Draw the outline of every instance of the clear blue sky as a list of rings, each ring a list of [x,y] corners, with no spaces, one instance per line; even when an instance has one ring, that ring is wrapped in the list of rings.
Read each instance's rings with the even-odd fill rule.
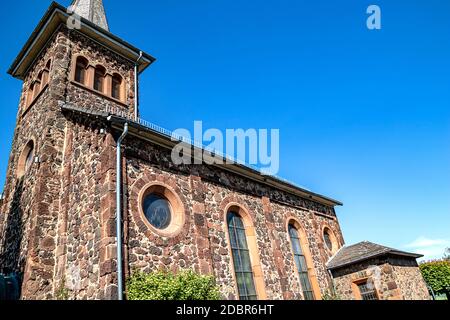
[[[205,128],[279,128],[281,144],[281,176],[305,186],[314,191],[343,201],[345,206],[337,210],[347,244],[368,240],[402,249],[423,252],[429,257],[442,255],[443,247],[450,245],[450,2],[446,0],[374,0],[310,1],[302,0],[252,1],[196,0],[192,1],[104,0],[112,32],[156,57],[158,61],[143,74],[141,82],[141,106],[143,118],[169,129],[192,128],[194,120],[203,120]],[[0,165],[0,184],[4,181],[22,82],[7,76],[6,71],[49,5],[50,0],[2,1],[1,22],[0,85],[2,89],[0,115],[1,138]],[[369,31],[366,27],[366,8],[371,4],[380,5],[382,12],[382,31]],[[71,1],[65,0],[60,4],[69,5]]]

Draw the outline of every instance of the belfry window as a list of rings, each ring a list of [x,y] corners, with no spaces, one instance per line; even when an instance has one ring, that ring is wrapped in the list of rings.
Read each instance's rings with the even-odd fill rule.
[[[28,93],[27,91],[26,104],[27,106],[31,105],[32,101],[33,103],[34,91],[34,84],[33,82],[29,88]]]
[[[40,87],[41,83],[39,79],[35,81],[33,85],[33,95],[32,102],[35,98],[36,99],[40,92]]]
[[[112,78],[112,85],[111,96],[116,99],[121,100],[122,98],[122,78],[120,75],[116,74],[114,74]]]
[[[253,271],[250,257],[250,253],[247,242],[245,227],[242,219],[236,212],[229,212],[227,215],[227,220],[229,236],[231,247],[235,273],[240,300],[257,300],[258,298],[256,291]]]
[[[51,60],[49,60],[46,65],[44,71],[43,69],[42,80],[42,87],[43,87],[48,84],[49,80],[49,76],[51,64]]]
[[[288,230],[294,255],[294,258],[298,273],[301,287],[302,287],[303,295],[305,300],[314,300],[315,298],[310,279],[309,278],[309,274],[308,270],[307,261],[303,252],[298,231],[295,225],[289,224]]]
[[[94,90],[101,92],[105,91],[104,90],[104,86],[105,78],[106,71],[105,68],[101,66],[97,66],[95,69],[94,78]]]
[[[85,58],[81,57],[78,57],[76,63],[75,73],[74,80],[79,83],[85,85],[86,85],[86,78],[87,72],[88,62]]]

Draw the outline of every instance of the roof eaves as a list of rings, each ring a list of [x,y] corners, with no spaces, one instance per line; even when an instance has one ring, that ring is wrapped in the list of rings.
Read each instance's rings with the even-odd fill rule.
[[[353,264],[372,259],[380,257],[380,256],[389,255],[391,254],[397,256],[403,256],[407,257],[416,258],[415,259],[423,257],[423,255],[411,253],[395,250],[388,248],[386,248],[390,250],[387,250],[381,251],[373,254],[357,257],[354,259],[347,261],[343,263],[339,263],[334,265],[332,264],[328,264],[330,263],[332,259],[328,261],[327,268],[330,270],[340,269],[341,268],[346,267]]]
[[[63,16],[65,20],[70,16],[65,7],[53,1],[42,18],[13,62],[7,72],[11,75],[20,79],[24,79],[22,76],[17,74],[17,70],[36,41],[44,32],[52,20],[53,16],[60,20],[59,23],[63,22]],[[138,57],[141,51],[137,48],[106,30],[100,27],[88,20],[80,16],[82,24],[82,27],[92,30],[112,43],[115,43],[119,46],[133,53]],[[154,62],[156,58],[144,52],[142,52],[143,59],[139,66],[139,73],[143,72],[146,68]]]
[[[318,202],[328,206],[339,206],[343,205],[341,202],[321,195],[299,187],[282,180],[276,177],[270,176],[262,176],[261,173],[254,169],[238,163],[230,164],[231,167],[240,169],[238,171],[234,170],[232,171],[236,173],[245,174],[248,178],[250,173],[253,179],[259,178],[260,182],[271,185],[275,188],[288,190],[292,193],[302,198]],[[163,134],[162,133],[147,127],[141,124],[119,116],[105,112],[97,111],[91,111],[71,105],[62,103],[60,107],[64,110],[69,110],[90,115],[108,118],[109,121],[122,125],[127,122],[131,128],[137,128],[137,134],[142,136],[141,132],[150,132],[154,135],[160,136],[169,141],[171,141],[171,137]],[[225,169],[222,165],[220,168]]]

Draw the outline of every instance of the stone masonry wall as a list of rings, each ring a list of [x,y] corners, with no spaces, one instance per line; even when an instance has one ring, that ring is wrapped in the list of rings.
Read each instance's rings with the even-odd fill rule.
[[[105,106],[114,106],[132,112],[133,96],[133,64],[62,25],[30,70],[24,82],[8,169],[4,200],[1,205],[0,211],[3,215],[0,221],[0,267],[6,270],[24,273],[22,299],[57,299],[64,289],[69,289],[69,299],[115,299],[117,291],[115,229],[115,145],[118,133],[102,120],[71,112],[61,113],[60,105],[67,102],[89,110],[103,110]],[[342,246],[343,240],[334,209],[252,181],[216,167],[206,166],[174,166],[170,159],[170,151],[130,136],[126,141],[125,160],[123,165],[124,189],[125,263],[128,275],[135,269],[149,271],[165,268],[176,270],[190,268],[205,274],[214,274],[225,298],[236,299],[236,288],[226,235],[225,206],[230,203],[238,203],[248,210],[256,231],[256,240],[267,297],[274,299],[300,299],[300,290],[287,234],[287,220],[292,217],[300,221],[306,235],[320,289],[325,292],[331,283],[324,265],[330,256],[323,243],[321,231],[326,224],[333,232]],[[161,238],[147,229],[138,213],[138,196],[145,184],[153,181],[171,186],[181,200],[186,216],[186,222],[181,233],[173,238]],[[108,71],[121,73],[126,83],[127,103],[123,104],[71,82],[72,62],[80,53],[93,64],[102,64]],[[49,82],[31,106],[26,106],[26,91],[50,58],[52,62]],[[16,176],[19,155],[31,138],[34,142],[36,154],[40,160],[19,180]]]
[[[2,237],[0,264],[3,269],[24,274],[23,297],[36,299],[51,298],[53,289],[53,272],[55,264],[54,250],[57,235],[55,228],[58,219],[59,205],[57,200],[60,189],[60,175],[65,124],[65,120],[59,112],[57,97],[62,95],[57,83],[61,83],[61,66],[64,55],[67,51],[63,34],[57,32],[38,58],[36,64],[32,67],[24,81],[8,168],[5,189],[5,200],[1,210],[6,213],[5,223],[2,229]],[[51,60],[51,66],[48,84],[30,106],[26,105],[27,93],[33,81],[49,60]],[[32,139],[34,143],[34,155],[39,157],[39,163],[32,163],[30,170],[19,180],[17,176],[18,160],[25,146]]]
[[[322,229],[325,224],[335,233],[341,246],[343,241],[341,232],[333,210],[320,205],[279,191],[243,178],[215,167],[201,166],[174,166],[170,159],[170,151],[135,138],[127,138],[126,143],[126,166],[128,210],[127,220],[128,230],[126,243],[128,250],[128,272],[134,269],[150,272],[163,268],[175,271],[181,269],[191,268],[205,274],[214,274],[221,289],[223,297],[229,299],[236,299],[236,288],[226,235],[225,208],[229,203],[240,203],[250,214],[256,230],[258,252],[261,262],[266,294],[269,299],[300,299],[300,290],[287,230],[287,221],[293,217],[297,218],[306,232],[317,278],[322,293],[329,289],[330,281],[325,265],[329,257],[322,240]],[[153,233],[143,222],[139,214],[139,194],[147,183],[157,182],[171,187],[182,200],[186,214],[186,223],[182,233],[174,238],[163,238]]]
[[[63,191],[61,195],[61,218],[58,227],[59,239],[57,253],[58,264],[55,273],[55,278],[59,280],[59,286],[69,289],[69,298],[84,299],[110,299],[116,296],[114,285],[117,281],[115,274],[111,253],[115,251],[115,238],[114,207],[111,200],[114,196],[113,172],[115,172],[113,141],[111,134],[100,134],[98,129],[107,127],[100,122],[83,120],[79,118],[75,119],[68,114],[69,123],[66,132],[66,150],[64,162]]]
[[[24,81],[5,186],[5,198],[0,209],[2,216],[0,224],[0,272],[19,272],[24,275],[22,299],[57,299],[60,289],[69,288],[70,298],[110,299],[116,297],[115,260],[115,236],[113,226],[115,210],[114,194],[115,172],[115,141],[109,129],[104,135],[98,134],[101,128],[108,129],[106,124],[90,119],[84,123],[84,117],[70,117],[61,113],[60,104],[68,102],[90,109],[100,109],[106,105],[127,108],[126,104],[117,103],[94,92],[77,86],[70,81],[73,57],[79,54],[86,56],[92,64],[103,64],[109,71],[121,73],[127,84],[127,103],[132,104],[133,100],[132,63],[124,60],[111,52],[61,25],[31,68]],[[34,142],[35,155],[39,157],[40,163],[34,164],[21,180],[17,179],[18,158],[31,138]],[[49,82],[30,106],[26,103],[28,90],[49,59],[51,63]]]
[[[60,287],[69,289],[69,299],[115,299],[117,295],[115,215],[115,139],[107,123],[75,114],[65,114],[67,121],[64,166],[61,199],[61,215],[58,233],[61,235],[57,250],[58,265],[55,271],[55,278],[59,281],[56,290]],[[64,83],[66,87],[64,101],[86,110],[104,110],[106,106],[115,107],[133,113],[134,95],[134,83],[133,64],[75,31],[66,31],[67,41],[70,45],[70,55],[67,60],[67,75]],[[79,85],[72,81],[72,64],[79,55],[86,57],[91,65],[102,65],[110,73],[116,72],[122,75],[126,88],[126,103],[120,103],[90,89]],[[105,134],[100,134],[100,129],[106,129]]]
[[[393,271],[396,278],[396,282],[400,290],[404,300],[430,300],[431,298],[425,282],[416,261],[408,261],[396,259],[391,259],[392,263]]]

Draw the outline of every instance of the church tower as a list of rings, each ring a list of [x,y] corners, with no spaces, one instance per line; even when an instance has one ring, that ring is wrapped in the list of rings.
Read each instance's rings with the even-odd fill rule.
[[[50,299],[63,298],[67,287],[81,299],[115,299],[117,293],[115,267],[114,191],[115,173],[114,155],[117,137],[103,120],[83,119],[75,110],[93,113],[115,112],[132,117],[137,115],[136,88],[137,75],[146,69],[155,59],[109,32],[109,28],[102,0],[75,0],[69,9],[53,2],[8,71],[9,74],[23,82],[3,199],[0,205],[0,273],[14,273],[21,277],[21,297],[25,299]]]

